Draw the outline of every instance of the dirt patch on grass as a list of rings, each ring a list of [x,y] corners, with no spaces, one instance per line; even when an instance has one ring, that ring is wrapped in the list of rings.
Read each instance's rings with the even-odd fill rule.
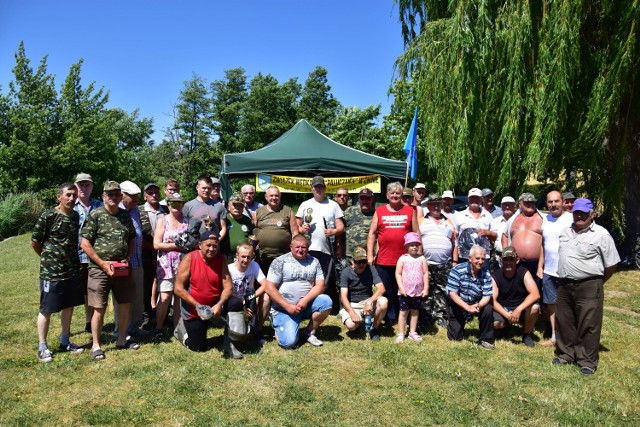
[[[605,291],[605,297],[612,298],[625,298],[629,297],[629,293],[621,291],[609,290],[607,291]]]
[[[613,306],[603,306],[604,310],[606,310],[614,312],[621,314],[628,315],[634,317],[640,317],[640,314],[636,312],[621,308]]]

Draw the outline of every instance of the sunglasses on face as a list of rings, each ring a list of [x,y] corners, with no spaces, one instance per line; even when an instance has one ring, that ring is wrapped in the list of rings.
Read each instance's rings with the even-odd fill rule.
[[[366,263],[367,265],[367,260],[361,260],[357,261],[354,261],[356,265],[361,266],[365,265]]]

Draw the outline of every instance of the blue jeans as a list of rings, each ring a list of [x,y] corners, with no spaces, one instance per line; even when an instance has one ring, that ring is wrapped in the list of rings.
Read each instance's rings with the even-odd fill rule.
[[[306,319],[310,319],[313,313],[331,310],[332,306],[331,298],[327,295],[321,294],[313,300],[311,304],[307,306],[305,310],[296,315],[292,315],[285,311],[280,311],[279,308],[274,308],[273,319],[273,326],[277,334],[278,344],[282,347],[288,349],[292,348],[298,343],[298,334],[301,321]]]

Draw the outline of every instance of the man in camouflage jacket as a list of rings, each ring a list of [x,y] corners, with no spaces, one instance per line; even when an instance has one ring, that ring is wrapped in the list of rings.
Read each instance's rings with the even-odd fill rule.
[[[48,362],[52,361],[52,355],[46,343],[50,322],[51,313],[61,312],[61,320],[62,332],[60,339],[59,351],[69,351],[73,353],[80,353],[84,350],[69,341],[70,333],[70,327],[74,306],[82,305],[84,301],[82,289],[80,285],[80,263],[77,247],[77,241],[79,222],[79,215],[73,209],[77,196],[77,190],[73,183],[68,182],[61,185],[56,196],[59,205],[42,213],[35,224],[32,236],[31,245],[36,253],[40,256],[40,310],[37,321],[37,328],[39,340],[38,359],[43,362]]]

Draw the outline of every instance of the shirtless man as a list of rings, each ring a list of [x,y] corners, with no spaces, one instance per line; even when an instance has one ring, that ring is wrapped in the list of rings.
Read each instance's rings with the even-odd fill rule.
[[[502,247],[514,246],[519,257],[519,265],[527,269],[535,280],[541,295],[542,293],[542,283],[544,259],[542,229],[543,218],[540,212],[536,208],[536,197],[531,193],[523,193],[518,200],[520,210],[515,215],[511,217],[506,226],[502,238]]]

